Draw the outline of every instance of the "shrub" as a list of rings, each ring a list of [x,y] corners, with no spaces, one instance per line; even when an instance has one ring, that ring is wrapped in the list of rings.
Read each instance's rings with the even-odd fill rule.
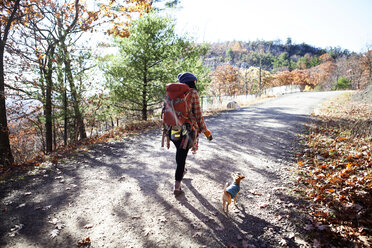
[[[342,90],[351,89],[352,85],[352,84],[351,80],[345,77],[342,77],[338,79],[339,80],[335,82],[334,87],[335,90]]]

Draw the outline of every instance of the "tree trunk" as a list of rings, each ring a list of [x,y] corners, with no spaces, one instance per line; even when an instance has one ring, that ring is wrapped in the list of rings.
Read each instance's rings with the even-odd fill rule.
[[[64,124],[64,145],[67,146],[68,136],[68,108],[67,93],[66,86],[65,86],[63,94],[63,106]]]
[[[79,100],[74,81],[71,68],[71,61],[67,49],[64,45],[63,47],[65,54],[65,62],[64,60],[65,65],[65,69],[67,74],[67,78],[69,82],[71,90],[71,93],[73,101],[73,107],[77,123],[80,136],[81,139],[85,139],[87,138],[84,121],[83,120],[82,114],[79,107]]]
[[[14,159],[11,152],[9,138],[9,131],[7,123],[6,105],[5,98],[5,88],[4,86],[5,82],[4,73],[4,51],[5,45],[1,39],[0,50],[0,166],[9,167],[14,161]]]
[[[146,72],[147,74],[147,70],[145,67],[145,72],[143,82],[142,100],[142,120],[144,120],[146,121],[148,116],[147,115],[147,82],[147,77]]]
[[[49,153],[53,151],[52,147],[53,143],[52,124],[52,93],[53,83],[52,79],[53,65],[52,59],[54,55],[54,47],[51,47],[51,49],[48,55],[48,60],[45,79],[46,81],[46,91],[44,113],[45,117],[46,139],[46,152]]]
[[[8,19],[8,20],[2,28],[1,32],[0,41],[0,166],[9,167],[14,163],[14,159],[12,155],[10,147],[9,134],[9,130],[7,120],[6,106],[5,95],[5,88],[4,65],[4,57],[5,47],[7,39],[11,25],[14,20],[15,16],[19,9],[20,0],[16,0],[14,3],[11,14]]]
[[[57,148],[57,133],[56,122],[55,118],[52,118],[53,126],[53,138],[54,150],[58,149]]]
[[[260,55],[259,68],[259,95],[260,97],[262,93],[261,74],[262,60],[261,56]]]

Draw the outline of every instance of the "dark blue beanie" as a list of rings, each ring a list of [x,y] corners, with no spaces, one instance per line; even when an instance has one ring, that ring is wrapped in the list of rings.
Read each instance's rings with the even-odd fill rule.
[[[191,73],[187,72],[183,73],[179,73],[177,77],[179,82],[182,83],[193,82],[198,80],[196,76]]]

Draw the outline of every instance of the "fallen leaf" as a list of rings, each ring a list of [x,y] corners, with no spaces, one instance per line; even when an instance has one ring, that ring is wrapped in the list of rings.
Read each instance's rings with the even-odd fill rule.
[[[56,226],[57,229],[61,230],[64,226],[65,225],[61,223],[57,223]]]
[[[295,237],[295,234],[292,232],[287,235],[289,239],[291,239]]]
[[[160,216],[158,220],[162,223],[166,223],[167,221],[166,217],[162,216]]]
[[[26,203],[23,203],[18,206],[16,207],[19,208],[27,206],[26,205]]]
[[[210,211],[210,214],[214,216],[217,216],[219,214],[218,211]]]
[[[57,229],[55,229],[51,231],[50,234],[51,238],[54,238],[58,236],[59,232],[59,230]]]
[[[90,238],[88,237],[84,239],[82,239],[82,240],[78,242],[78,246],[90,246],[91,242]]]
[[[270,204],[264,203],[260,205],[259,204],[259,208],[264,208],[268,206]]]
[[[144,230],[144,235],[147,236],[150,234],[151,234],[152,230],[151,228],[146,227]]]
[[[298,237],[295,237],[295,242],[301,246],[302,247],[309,247],[310,246],[309,243],[308,243],[304,240]]]
[[[87,224],[83,227],[86,229],[89,229],[93,227],[93,224],[89,224],[91,223]]]
[[[24,226],[23,224],[18,224],[20,225],[16,225],[12,228],[11,229],[9,235],[11,237],[12,237],[16,236],[19,232]]]
[[[371,243],[370,242],[369,238],[366,236],[362,236],[362,235],[358,237],[360,241],[361,240],[367,248],[368,247],[369,247]]]
[[[249,190],[250,193],[254,195],[261,196],[262,196],[262,193],[257,192],[253,190]]]
[[[48,206],[45,206],[41,209],[45,211],[51,208],[51,205],[46,205]]]
[[[58,223],[60,221],[56,218],[53,218],[51,222],[50,220],[49,223],[54,224],[54,225]]]
[[[279,245],[283,246],[287,246],[287,241],[285,239],[281,239],[279,243]]]

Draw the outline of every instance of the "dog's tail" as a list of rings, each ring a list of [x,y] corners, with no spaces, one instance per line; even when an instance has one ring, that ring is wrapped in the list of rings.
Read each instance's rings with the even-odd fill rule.
[[[228,183],[226,183],[224,187],[224,193],[226,193],[226,188],[228,187]]]

